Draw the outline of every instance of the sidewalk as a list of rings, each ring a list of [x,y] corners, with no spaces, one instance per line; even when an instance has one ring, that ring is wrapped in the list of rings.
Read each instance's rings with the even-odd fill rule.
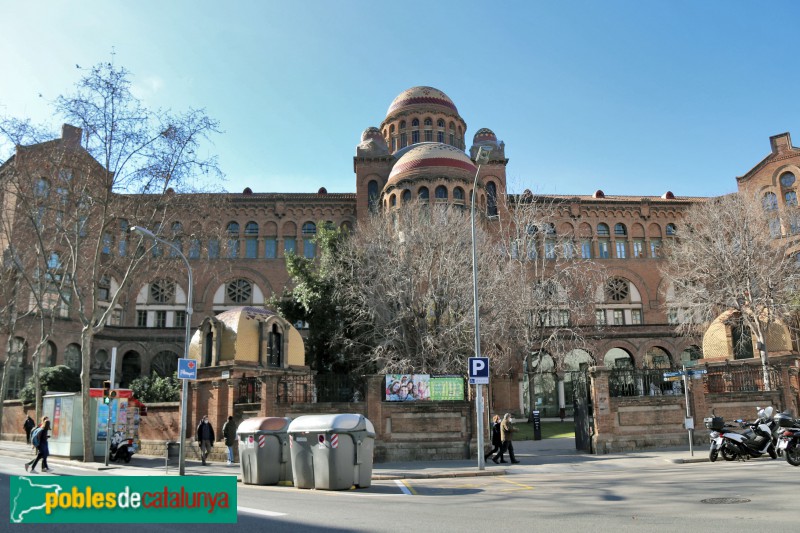
[[[482,471],[478,469],[477,459],[463,460],[378,463],[373,464],[373,480],[385,480],[512,475],[516,472],[555,472],[566,469],[572,471],[583,469],[635,469],[660,466],[670,463],[675,464],[705,462],[709,461],[706,448],[695,448],[694,456],[690,456],[688,449],[678,448],[651,450],[621,454],[591,455],[576,451],[573,438],[513,442],[516,454],[521,463],[496,465],[490,460]],[[96,472],[101,471],[115,475],[164,475],[166,471],[164,458],[135,455],[130,464],[110,463],[106,468],[102,457],[92,464],[62,457],[50,456],[47,461],[56,469],[60,466],[67,466]],[[241,482],[241,472],[238,463],[229,467],[223,463],[209,463],[207,467],[195,460],[186,460],[185,475],[236,475]],[[20,442],[0,441],[0,455],[17,457],[21,460],[29,460],[33,458],[29,445]],[[173,459],[170,464],[169,475],[178,475],[177,461]]]

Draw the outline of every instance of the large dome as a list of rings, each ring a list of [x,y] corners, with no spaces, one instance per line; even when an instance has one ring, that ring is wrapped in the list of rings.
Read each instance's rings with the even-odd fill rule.
[[[425,86],[417,86],[409,89],[397,96],[392,102],[387,112],[387,116],[391,115],[401,110],[412,107],[416,108],[423,107],[433,111],[437,108],[443,108],[447,112],[451,112],[458,113],[456,106],[446,94],[436,88]]]
[[[387,185],[410,175],[426,171],[438,173],[442,171],[454,171],[471,179],[477,170],[474,164],[462,150],[446,144],[436,143],[423,143],[414,145],[407,149],[394,165],[387,181]]]

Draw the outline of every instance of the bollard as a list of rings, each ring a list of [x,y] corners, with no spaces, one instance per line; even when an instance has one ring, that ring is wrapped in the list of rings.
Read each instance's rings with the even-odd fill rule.
[[[541,431],[541,425],[540,412],[534,409],[532,418],[533,422],[534,440],[542,440]]]

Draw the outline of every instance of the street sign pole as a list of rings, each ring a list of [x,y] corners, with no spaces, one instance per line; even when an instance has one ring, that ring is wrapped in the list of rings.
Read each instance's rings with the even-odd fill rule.
[[[111,432],[111,410],[114,404],[113,398],[108,405],[108,411],[106,432],[105,457],[104,465],[109,467],[110,430]],[[112,390],[116,389],[115,380],[116,359],[117,351],[117,347],[112,347],[110,381]]]
[[[686,414],[687,428],[689,436],[689,443],[690,455],[693,456],[693,422],[690,428],[688,423],[691,418],[691,412],[689,400],[689,391],[688,386],[689,380],[687,377],[686,367],[684,364],[683,369],[683,375],[682,377],[684,386],[686,409]]]

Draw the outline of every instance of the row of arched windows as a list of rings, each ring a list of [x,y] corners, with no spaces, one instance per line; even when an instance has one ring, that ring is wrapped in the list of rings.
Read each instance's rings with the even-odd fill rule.
[[[452,120],[448,124],[441,118],[436,121],[436,127],[435,131],[432,118],[426,117],[423,122],[423,126],[421,130],[419,117],[412,119],[410,125],[410,139],[407,120],[400,120],[397,130],[393,124],[383,130],[383,135],[393,152],[410,145],[422,142],[436,142],[464,148],[462,127],[457,125]]]
[[[486,184],[487,200],[486,210],[488,216],[497,216],[497,189],[495,183],[490,181]],[[398,204],[398,197],[405,203],[411,202],[413,198],[411,190],[405,189],[398,193],[391,193],[386,201],[386,207],[396,207]],[[375,212],[378,206],[379,192],[377,181],[371,180],[368,184],[368,198],[370,211]],[[462,187],[457,186],[452,189],[452,199],[456,205],[463,205],[469,195],[471,199],[472,191],[466,192]],[[439,185],[434,190],[434,198],[439,202],[445,202],[449,200],[450,193],[447,187],[443,185]],[[430,194],[428,187],[422,186],[417,189],[417,200],[429,200]]]

